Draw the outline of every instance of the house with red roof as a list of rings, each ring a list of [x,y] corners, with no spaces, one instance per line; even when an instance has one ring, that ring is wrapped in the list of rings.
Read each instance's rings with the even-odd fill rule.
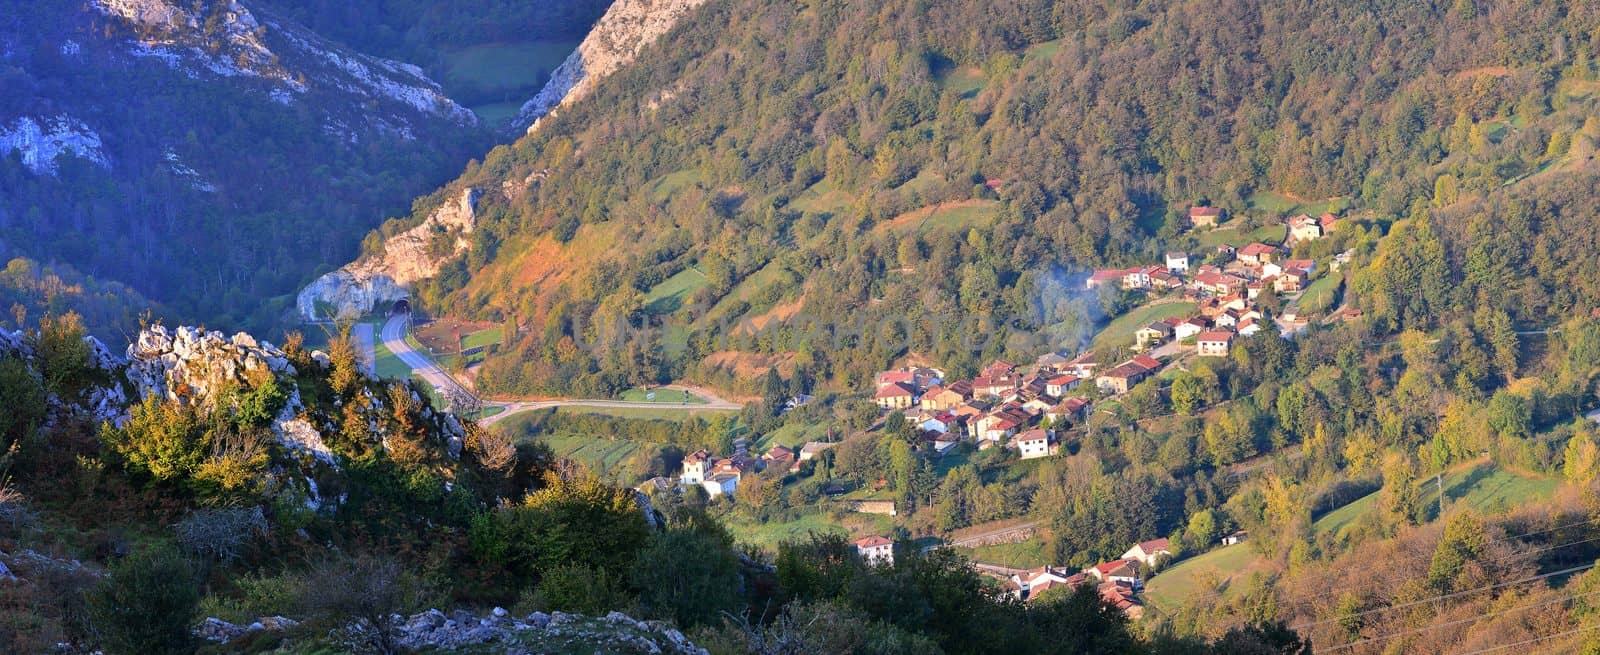
[[[1143,563],[1148,567],[1155,568],[1172,556],[1169,539],[1164,537],[1135,544],[1119,558],[1125,560],[1136,560]]]
[[[1051,452],[1049,433],[1042,429],[1031,429],[1017,435],[1013,440],[1022,459],[1030,459],[1049,456]]]
[[[1119,559],[1108,562],[1104,562],[1084,570],[1085,574],[1102,582],[1126,582],[1136,589],[1142,586],[1139,575],[1137,560]]]
[[[1279,255],[1281,250],[1277,247],[1257,242],[1248,245],[1240,249],[1237,253],[1239,261],[1250,266],[1259,266],[1274,261]]]
[[[893,542],[887,538],[879,535],[873,535],[855,540],[854,544],[859,555],[870,565],[881,565],[888,566],[894,563]]]
[[[882,409],[905,409],[911,407],[915,401],[915,391],[910,385],[904,382],[895,382],[878,388],[874,397],[875,403]]]
[[[1084,398],[1073,397],[1064,399],[1053,408],[1046,412],[1046,416],[1051,420],[1053,425],[1059,425],[1062,421],[1073,422],[1080,420],[1084,414],[1084,410],[1089,404]]]
[[[1234,333],[1226,330],[1211,330],[1198,335],[1196,342],[1197,355],[1203,357],[1227,357],[1231,348]]]
[[[1190,208],[1188,214],[1190,226],[1194,228],[1207,227],[1213,227],[1223,220],[1224,210],[1217,207],[1197,206]]]

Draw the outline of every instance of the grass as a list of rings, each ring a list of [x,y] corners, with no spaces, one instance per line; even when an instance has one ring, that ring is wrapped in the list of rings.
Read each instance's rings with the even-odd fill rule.
[[[619,418],[642,419],[678,419],[697,416],[706,416],[725,413],[733,413],[734,410],[700,409],[656,408],[641,407],[635,408],[590,407],[578,406],[564,406],[557,409],[559,413],[598,414]]]
[[[963,548],[958,550],[975,561],[1015,568],[1031,568],[1050,564],[1054,558],[1046,552],[1046,545],[1043,539],[1036,536],[1022,542],[984,546],[968,549]]]
[[[803,212],[821,214],[832,214],[837,213],[849,207],[851,202],[851,195],[845,191],[839,190],[833,181],[825,177],[801,193],[789,202],[788,207]]]
[[[688,169],[674,172],[657,179],[650,187],[650,196],[658,202],[667,200],[682,190],[690,187],[703,180],[703,176],[698,170]]]
[[[1446,504],[1450,506],[1466,506],[1482,513],[1499,513],[1519,504],[1551,497],[1561,484],[1559,480],[1512,471],[1498,466],[1492,462],[1480,460],[1455,467],[1444,475],[1443,486]],[[1318,534],[1331,534],[1342,541],[1366,514],[1376,510],[1379,492],[1374,492],[1326,514],[1316,520],[1312,527]],[[1422,493],[1419,503],[1427,514],[1427,520],[1436,519],[1439,505],[1439,484],[1431,477],[1418,483]]]
[[[577,47],[577,42],[568,40],[533,40],[528,41],[482,44],[447,53],[443,57],[443,66],[439,76],[440,82],[449,95],[463,99],[486,123],[514,117],[522,102],[533,95],[545,83],[551,72]]]
[[[1213,579],[1227,584],[1251,569],[1251,565],[1259,559],[1256,553],[1246,544],[1237,544],[1218,548],[1181,561],[1152,577],[1146,584],[1144,593],[1147,600],[1155,606],[1169,610],[1180,607],[1194,596],[1207,594],[1213,591],[1207,581]]]
[[[1111,321],[1094,337],[1093,344],[1095,348],[1104,348],[1120,342],[1132,343],[1134,339],[1134,332],[1141,327],[1152,322],[1174,317],[1181,318],[1193,315],[1199,309],[1196,302],[1181,301],[1144,305],[1126,313]]]
[[[974,66],[953,67],[939,77],[939,84],[946,90],[954,92],[959,96],[966,99],[974,98],[987,87],[987,80],[981,68]]]
[[[777,445],[782,445],[796,450],[809,441],[819,441],[826,435],[828,427],[822,424],[817,424],[790,422],[769,433],[763,435],[755,441],[753,446],[757,449],[763,451]]]
[[[1056,39],[1035,44],[1026,48],[1023,57],[1024,62],[1036,60],[1047,60],[1052,59],[1062,46],[1063,39]]]
[[[504,125],[508,124],[519,115],[523,102],[514,100],[488,103],[475,106],[470,108],[485,125]]]
[[[619,399],[625,401],[647,403],[679,403],[702,404],[707,403],[706,399],[695,394],[673,389],[666,389],[648,390],[641,388],[632,388],[619,393]]]
[[[503,325],[481,330],[464,335],[462,339],[462,345],[464,349],[469,349],[488,346],[492,344],[498,344],[503,342]]]
[[[1337,299],[1337,293],[1339,285],[1343,278],[1342,273],[1328,273],[1311,283],[1293,305],[1300,313],[1311,314],[1320,314],[1335,306]]]
[[[991,224],[998,212],[999,202],[985,199],[970,199],[954,202],[927,206],[907,212],[889,221],[875,226],[874,231],[882,232],[886,231],[928,233],[961,233],[968,228]]]
[[[1285,216],[1304,214],[1315,216],[1328,212],[1339,213],[1350,206],[1350,200],[1346,198],[1335,198],[1318,201],[1303,201],[1283,194],[1270,191],[1258,191],[1250,196],[1247,200],[1249,207],[1263,212]]]
[[[647,310],[656,314],[670,314],[681,308],[694,293],[709,284],[709,280],[703,273],[692,267],[688,267],[651,288],[645,297]]]
[[[1273,244],[1281,243],[1287,235],[1287,227],[1279,222],[1257,228],[1246,233],[1236,227],[1219,229],[1196,234],[1196,238],[1201,249],[1210,250],[1224,243],[1237,247],[1241,247],[1249,243],[1258,242]]]
[[[849,531],[822,513],[813,513],[790,521],[749,524],[742,522],[729,522],[725,525],[740,543],[750,543],[769,548],[774,548],[781,542],[805,537],[811,532],[822,533],[833,532],[847,535]]]
[[[986,200],[944,208],[938,208],[922,222],[921,231],[925,233],[932,232],[949,232],[966,229],[971,227],[987,225],[993,221],[998,211],[999,202]]]
[[[380,340],[375,339],[374,349],[375,353],[375,372],[381,378],[405,378],[410,376],[412,369],[402,361]]]
[[[717,302],[702,320],[702,324],[711,324],[719,320],[739,318],[731,313],[733,307],[740,302],[751,303],[756,296],[769,287],[787,282],[785,274],[780,264],[774,260],[746,277],[733,287],[728,294],[721,298]],[[766,308],[752,307],[742,315],[756,314]]]

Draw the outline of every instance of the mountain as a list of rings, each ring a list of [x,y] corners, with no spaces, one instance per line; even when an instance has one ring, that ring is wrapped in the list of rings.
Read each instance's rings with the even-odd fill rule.
[[[17,7],[0,20],[0,66],[8,92],[0,103],[0,179],[0,253],[65,264],[97,278],[119,282],[182,316],[222,325],[273,327],[292,302],[292,292],[326,262],[347,259],[357,252],[360,235],[380,223],[383,214],[403,212],[407,198],[443,181],[448,171],[490,142],[490,131],[416,66],[363,54],[310,32],[263,4],[222,1],[195,3],[160,0],[95,0],[74,5],[44,3]]]
[[[622,0],[611,5],[578,46],[552,73],[546,85],[520,108],[514,124],[526,127],[531,131],[538,120],[563,105],[578,101],[588,95],[598,81],[631,63],[640,53],[673,27],[705,0]]]
[[[1187,207],[1206,203],[1233,209],[1249,230],[1286,220],[1294,208],[1336,207],[1368,228],[1302,246],[1299,256],[1322,257],[1373,241],[1385,227],[1433,203],[1450,280],[1465,280],[1469,203],[1506,203],[1539,185],[1578,190],[1592,173],[1593,8],[1518,2],[1479,12],[1471,3],[1313,8],[1263,0],[1233,2],[1221,10],[1189,3],[1137,10],[1099,1],[1010,3],[1000,10],[961,1],[926,5],[826,3],[800,8],[728,0],[701,5],[634,60],[512,146],[495,149],[434,198],[483,189],[470,249],[433,281],[415,285],[423,307],[437,313],[497,322],[513,315],[528,328],[522,344],[488,361],[479,382],[490,392],[605,394],[627,386],[679,378],[751,390],[767,367],[836,389],[864,386],[872,373],[908,356],[967,375],[991,359],[1080,346],[1130,300],[1082,290],[1089,269],[1152,261],[1169,249],[1200,250],[1210,237],[1187,231]],[[1531,299],[1567,287],[1574,270],[1552,267],[1539,274],[1512,317],[1537,322],[1600,304],[1585,284],[1552,303]],[[1520,249],[1565,242],[1551,231],[1588,223],[1585,204],[1549,206],[1538,230],[1517,233]],[[1407,324],[1398,280],[1355,301],[1393,327]],[[1447,312],[1470,311],[1472,294],[1444,295],[1425,325]],[[622,338],[596,342],[597,326],[625,326]],[[1441,175],[1457,193],[1435,196]],[[431,204],[402,224],[420,224]]]

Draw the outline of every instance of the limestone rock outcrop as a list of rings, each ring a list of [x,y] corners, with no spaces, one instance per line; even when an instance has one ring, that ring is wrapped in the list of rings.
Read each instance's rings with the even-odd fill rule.
[[[471,248],[468,238],[476,224],[475,206],[480,194],[476,189],[463,189],[456,199],[437,208],[420,224],[387,240],[381,253],[367,255],[317,279],[300,292],[297,298],[297,310],[302,318],[313,321],[335,318],[349,312],[368,314],[388,304],[409,297],[408,285],[435,276],[446,262]],[[442,255],[435,245],[438,238],[453,239]]]
[[[600,80],[632,62],[639,52],[669,31],[687,14],[703,4],[706,0],[617,0],[594,26],[579,46],[551,75],[550,79],[537,95],[522,106],[516,120],[516,125],[526,125],[529,132],[534,131],[540,118],[563,106],[580,100],[589,94]]]

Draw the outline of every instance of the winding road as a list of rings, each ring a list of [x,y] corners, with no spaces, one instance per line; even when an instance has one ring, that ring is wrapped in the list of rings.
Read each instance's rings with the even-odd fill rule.
[[[720,398],[699,387],[692,388],[669,384],[664,390],[692,392],[704,398],[706,402],[698,403],[642,402],[605,399],[548,399],[517,401],[497,401],[484,399],[482,403],[485,408],[497,407],[503,410],[478,422],[485,427],[491,426],[510,416],[523,412],[554,407],[585,407],[627,409],[649,409],[671,411],[697,410],[738,411],[744,407],[740,404]],[[382,328],[381,335],[384,346],[426,382],[448,397],[455,393],[472,394],[428,356],[412,347],[406,340],[408,316],[401,314],[389,318]]]

